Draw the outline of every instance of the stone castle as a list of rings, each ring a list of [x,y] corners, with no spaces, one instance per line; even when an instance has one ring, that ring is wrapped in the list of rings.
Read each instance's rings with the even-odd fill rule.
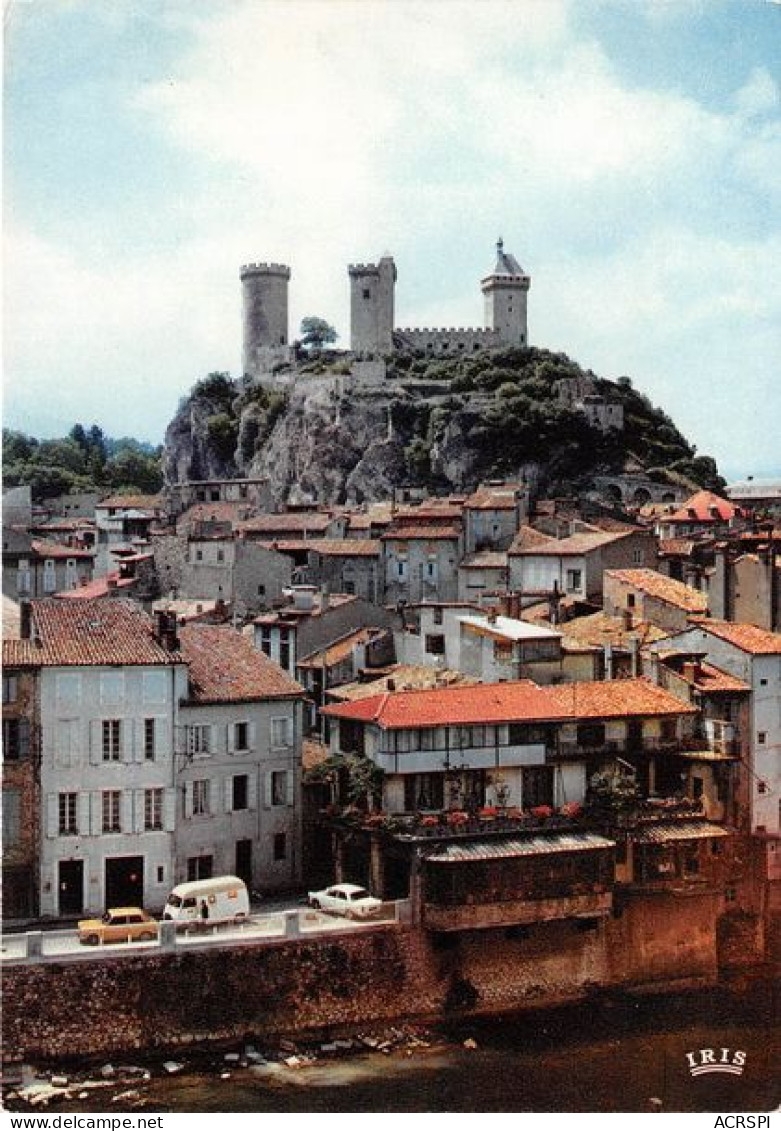
[[[504,250],[503,241],[498,239],[494,268],[480,281],[485,307],[484,326],[480,328],[396,328],[394,324],[396,269],[392,256],[383,256],[378,263],[350,265],[349,270],[351,305],[350,350],[357,356],[385,356],[398,352],[420,351],[430,354],[449,354],[493,348],[505,345],[528,345],[527,298],[531,280],[514,256]],[[243,294],[243,371],[248,377],[262,378],[279,362],[292,359],[293,351],[288,332],[288,289],[291,273],[290,266],[273,263],[252,263],[242,267],[240,272]]]

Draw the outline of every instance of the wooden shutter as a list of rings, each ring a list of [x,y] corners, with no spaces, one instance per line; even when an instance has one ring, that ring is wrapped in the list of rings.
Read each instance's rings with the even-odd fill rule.
[[[120,831],[126,834],[133,831],[133,791],[129,790],[123,790],[120,794]]]
[[[247,797],[247,805],[248,809],[253,810],[257,808],[257,778],[256,773],[252,772],[248,774]]]
[[[270,808],[272,804],[272,775],[270,771],[264,774],[264,808]]]
[[[224,778],[224,803],[225,811],[228,813],[232,812],[233,808],[233,777],[229,775]]]
[[[80,792],[78,796],[77,805],[77,825],[80,836],[86,836],[90,834],[90,796],[88,792]]]
[[[133,762],[134,758],[134,719],[121,719],[119,724],[120,726],[120,760],[127,763]]]
[[[193,814],[193,786],[192,782],[186,782],[184,788],[184,814],[185,818],[191,818]]]
[[[163,819],[165,831],[172,832],[175,830],[176,820],[176,792],[175,788],[169,788],[165,790],[163,806]]]
[[[90,826],[92,835],[100,835],[102,832],[102,795],[99,791],[95,791],[90,794]]]
[[[46,829],[48,837],[57,837],[59,829],[59,799],[58,794],[50,794],[47,798],[46,815],[47,813],[47,822]]]
[[[145,830],[145,790],[139,789],[133,791],[133,832],[142,834]]]
[[[236,747],[235,737],[236,731],[236,724],[232,722],[227,724],[226,729],[226,753],[231,754],[235,753]]]
[[[135,718],[132,720],[127,720],[128,729],[132,731],[132,736],[133,762],[142,764],[145,760],[145,742],[146,722],[145,718]]]
[[[290,806],[294,805],[295,799],[295,775],[293,769],[291,768],[286,771],[286,804]]]
[[[90,727],[90,744],[89,759],[91,764],[97,765],[102,762],[102,720],[91,720],[89,725]]]
[[[250,750],[254,752],[256,750],[257,736],[257,727],[255,722],[250,722],[248,726],[248,745]]]

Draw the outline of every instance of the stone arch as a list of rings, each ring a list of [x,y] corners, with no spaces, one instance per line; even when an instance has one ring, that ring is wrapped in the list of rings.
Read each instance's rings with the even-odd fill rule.
[[[604,494],[608,500],[615,503],[623,503],[623,493],[620,485],[613,483],[605,485]]]
[[[660,501],[663,504],[675,504],[676,500],[675,492],[667,491],[662,493]]]
[[[633,493],[632,500],[633,504],[637,506],[643,506],[651,503],[652,499],[651,491],[644,487],[637,487]]]

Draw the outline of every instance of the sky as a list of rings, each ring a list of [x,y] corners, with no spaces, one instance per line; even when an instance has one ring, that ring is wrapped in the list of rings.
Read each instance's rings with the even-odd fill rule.
[[[701,453],[714,455],[727,479],[781,474],[781,3],[763,0],[132,0],[8,0],[4,44],[4,424],[42,436],[64,434],[75,421],[98,423],[110,434],[160,441],[180,399],[197,379],[214,370],[241,374],[241,263],[262,260],[290,263],[290,336],[306,314],[325,317],[349,346],[348,264],[394,254],[398,326],[480,326],[483,318],[479,279],[490,271],[498,236],[531,276],[528,338],[610,378],[626,375],[674,420]]]

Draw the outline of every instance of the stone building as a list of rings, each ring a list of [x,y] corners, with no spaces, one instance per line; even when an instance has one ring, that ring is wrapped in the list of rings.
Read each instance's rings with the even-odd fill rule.
[[[610,616],[627,616],[627,627],[631,627],[634,620],[650,623],[669,632],[680,631],[686,627],[691,616],[705,616],[709,612],[707,595],[681,582],[663,575],[654,569],[610,569],[605,571],[603,584],[604,610]]]
[[[39,666],[35,648],[30,640],[3,639],[2,712],[3,740],[2,803],[2,840],[3,854],[2,903],[4,919],[34,917],[38,912],[38,871],[40,804],[40,751]]]
[[[276,263],[252,263],[242,266],[240,273],[243,296],[243,374],[254,374],[285,354],[288,343],[288,288],[291,272],[288,266]]]

